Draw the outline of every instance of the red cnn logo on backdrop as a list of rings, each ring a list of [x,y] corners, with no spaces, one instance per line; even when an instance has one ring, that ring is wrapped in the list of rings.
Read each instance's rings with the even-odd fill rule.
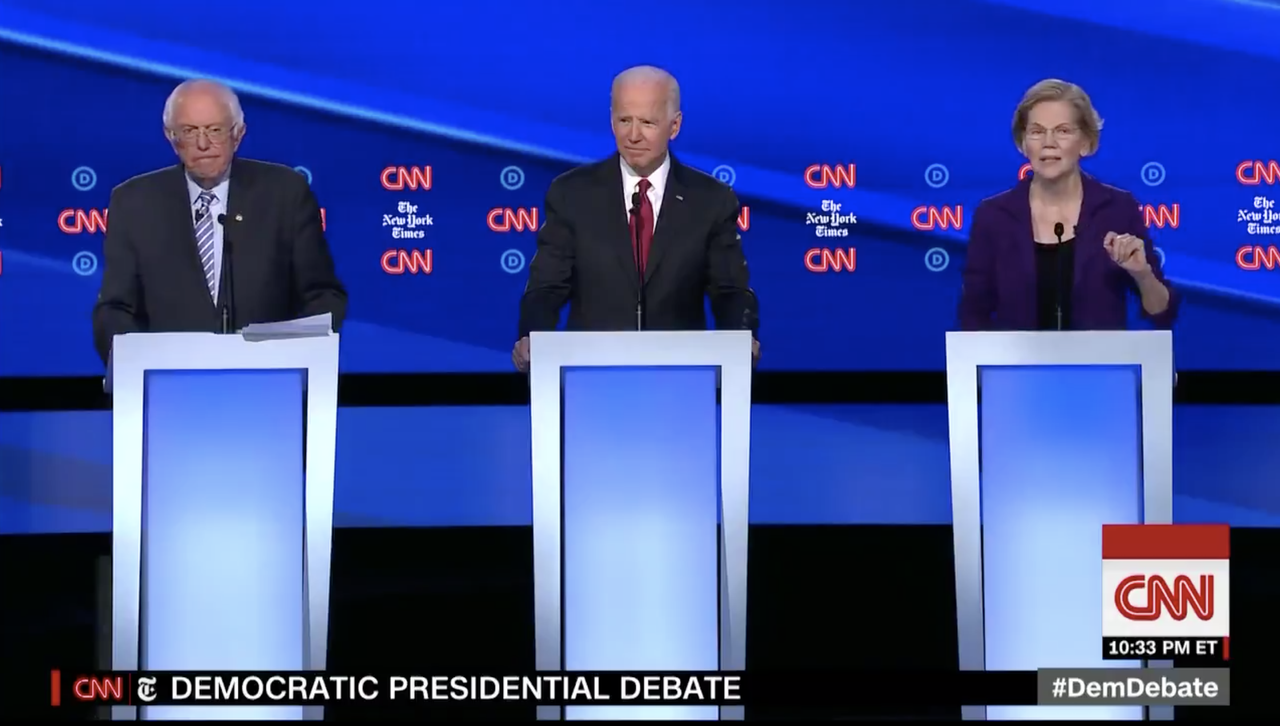
[[[380,174],[380,183],[385,190],[393,191],[414,190],[430,191],[433,186],[433,175],[431,166],[386,166]]]
[[[843,272],[855,272],[857,265],[856,248],[851,247],[846,249],[812,248],[806,252],[804,258],[804,265],[807,270],[814,273]]]
[[[490,230],[496,232],[522,232],[527,231],[536,232],[540,229],[539,218],[539,211],[536,207],[531,209],[522,207],[517,209],[497,207],[490,210],[486,218],[487,225]]]
[[[813,164],[807,167],[804,172],[804,182],[812,189],[843,188],[855,189],[857,180],[856,163],[834,165],[826,164]]]
[[[1275,185],[1280,179],[1280,164],[1275,159],[1266,161],[1258,160],[1246,160],[1239,163],[1235,173],[1237,180],[1241,185],[1254,186],[1262,184]]]
[[[1229,527],[1225,525],[1104,525],[1102,540],[1103,577],[1103,638],[1222,638],[1225,646],[1229,635]]]
[[[942,230],[960,230],[963,226],[964,213],[962,205],[938,206],[922,206],[915,207],[911,214],[911,223],[914,228],[921,231]]]
[[[433,251],[429,249],[422,250],[412,249],[390,249],[383,253],[380,262],[382,270],[387,274],[395,275],[414,274],[431,274],[433,270]]]
[[[60,230],[66,234],[79,234],[84,233],[93,234],[106,232],[108,221],[108,210],[88,209],[74,209],[68,208],[59,213],[57,223]]]

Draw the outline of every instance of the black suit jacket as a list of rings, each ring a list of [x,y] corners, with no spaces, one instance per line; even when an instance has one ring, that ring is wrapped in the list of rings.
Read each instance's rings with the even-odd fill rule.
[[[221,328],[221,310],[231,294],[235,330],[252,323],[281,321],[314,314],[332,313],[336,331],[345,315],[347,295],[336,274],[324,233],[319,205],[305,178],[287,166],[238,158],[232,163],[225,219],[222,281],[217,304],[211,298],[197,252],[192,207],[184,170],[179,165],[135,177],[115,187],[110,198],[102,283],[93,315],[95,345],[105,364],[115,335],[134,332],[218,332]]]
[[[563,304],[569,303],[568,329],[590,331],[634,330],[640,284],[633,251],[618,154],[605,160],[574,169],[553,180],[545,199],[544,216],[520,309],[519,336],[557,328]],[[705,301],[709,295],[717,329],[757,329],[758,316],[737,224],[740,206],[732,189],[715,179],[672,158],[646,269],[644,286],[645,330],[706,330]]]

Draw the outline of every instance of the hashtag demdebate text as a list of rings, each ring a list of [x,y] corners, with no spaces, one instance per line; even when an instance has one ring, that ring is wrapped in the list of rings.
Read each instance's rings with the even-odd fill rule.
[[[1230,671],[1224,668],[1175,669],[1168,668],[1134,669],[1040,670],[1041,692],[1040,703],[1059,705],[1227,705]]]

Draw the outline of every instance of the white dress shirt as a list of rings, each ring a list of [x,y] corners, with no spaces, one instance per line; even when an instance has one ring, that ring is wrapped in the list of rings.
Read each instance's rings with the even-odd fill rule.
[[[649,175],[648,179],[651,184],[648,195],[654,211],[654,220],[655,230],[662,203],[666,184],[670,168],[670,155],[668,154],[658,169]],[[623,180],[624,208],[628,214],[628,220],[632,207],[632,198],[638,189],[638,185],[641,178],[626,162],[620,158],[620,162]]]

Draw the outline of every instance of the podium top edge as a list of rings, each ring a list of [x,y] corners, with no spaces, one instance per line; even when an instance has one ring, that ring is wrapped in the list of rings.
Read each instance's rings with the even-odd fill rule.
[[[698,337],[737,338],[754,336],[751,330],[623,330],[620,331],[530,331],[530,338],[553,338],[609,337],[618,336],[629,337],[636,336],[694,338]]]
[[[306,370],[313,374],[337,373],[339,362],[339,334],[272,338],[264,340],[245,339],[242,335],[229,335],[210,333],[175,332],[116,335],[109,358],[103,388],[110,394],[123,371],[136,376],[146,371],[167,370],[171,371]]]
[[[752,367],[751,352],[752,332],[744,331],[639,331],[593,332],[580,331],[532,332],[530,341],[531,374],[538,376],[557,370],[584,368],[655,368],[700,367],[713,368],[737,381],[741,375],[748,386]]]
[[[290,335],[270,337],[246,336],[242,334],[226,334],[195,332],[170,332],[166,333],[134,333],[114,336],[110,358],[114,361],[121,353],[131,356],[155,354],[168,355],[183,353],[190,357],[197,357],[207,350],[225,351],[229,349],[240,349],[257,352],[264,348],[314,348],[337,347],[341,337],[339,333],[332,332],[321,335]]]
[[[956,332],[947,332],[946,343],[947,370],[956,371],[977,366],[1138,366],[1172,370],[1173,364],[1172,336],[1170,331],[1034,331]]]
[[[1045,330],[1024,331],[1017,330],[1013,331],[947,331],[945,335],[947,339],[965,339],[976,338],[999,339],[1025,339],[1078,338],[1094,337],[1100,339],[1172,339],[1172,331],[1166,330]]]

